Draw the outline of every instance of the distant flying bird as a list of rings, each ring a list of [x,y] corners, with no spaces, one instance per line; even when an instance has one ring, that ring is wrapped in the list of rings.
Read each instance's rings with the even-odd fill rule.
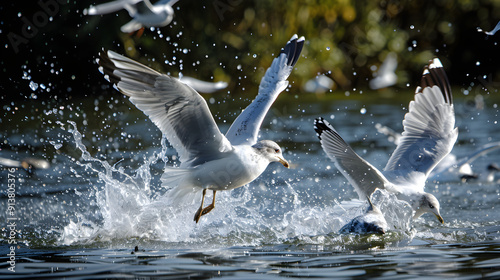
[[[197,224],[201,217],[214,209],[216,192],[220,190],[229,190],[240,187],[251,182],[259,176],[271,162],[279,162],[288,168],[289,164],[284,158],[280,147],[275,142],[268,140],[257,141],[259,130],[267,112],[277,97],[289,85],[287,80],[300,56],[305,37],[298,38],[295,34],[274,60],[261,81],[257,97],[235,120],[224,136],[218,128],[205,100],[194,90],[177,79],[160,73],[135,61],[111,51],[102,52],[98,61],[100,70],[108,81],[112,82],[119,91],[130,97],[130,101],[146,114],[155,123],[178,153],[181,163],[178,168],[170,167],[165,169],[162,179],[162,185],[173,189],[168,192],[176,199],[190,193],[202,191],[201,205],[193,218]],[[204,208],[204,201],[207,189],[213,191],[212,203]]]
[[[134,19],[121,27],[121,32],[128,33],[134,32],[145,27],[162,27],[168,25],[173,20],[174,12],[172,6],[179,0],[161,0],[153,5],[149,0],[118,0],[90,7],[82,12],[85,14],[92,15],[101,15],[116,12],[123,9],[128,10],[129,15]]]
[[[315,93],[324,93],[332,89],[334,82],[333,80],[325,75],[319,75],[314,78],[309,80],[304,84],[303,88],[306,92]]]
[[[398,64],[397,57],[396,53],[390,52],[386,57],[382,64],[376,73],[374,73],[374,77],[369,83],[370,89],[375,90],[384,88],[389,87],[397,83],[397,76],[395,73]]]
[[[493,30],[489,31],[485,31],[480,28],[478,28],[478,32],[482,32],[486,34],[486,35],[493,36],[496,32],[500,30],[500,21],[499,21]]]
[[[371,202],[370,197],[366,196],[369,203],[369,206],[365,212],[361,215],[356,217],[349,222],[340,229],[339,233],[353,233],[364,234],[368,233],[385,234],[388,228],[387,222],[384,216],[378,207],[377,207]]]
[[[218,82],[212,83],[214,82],[208,82],[200,80],[180,74],[179,75],[179,80],[184,83],[190,86],[197,91],[203,93],[212,93],[219,90],[226,88],[228,85],[228,83],[220,81]]]
[[[420,86],[416,88],[415,100],[409,103],[409,111],[405,116],[403,121],[404,131],[399,143],[382,172],[363,159],[349,146],[329,123],[322,118],[316,119],[314,128],[317,133],[324,151],[333,161],[338,170],[342,173],[356,190],[360,198],[368,197],[378,188],[383,189],[395,194],[398,199],[408,202],[413,207],[415,219],[425,213],[433,213],[442,224],[444,221],[440,214],[440,205],[435,196],[424,191],[425,183],[429,175],[436,165],[451,151],[458,136],[458,130],[455,126],[455,117],[451,89],[447,76],[439,59],[435,58],[425,67],[422,77]]]
[[[39,169],[46,169],[50,168],[50,164],[47,160],[43,159],[33,158],[32,157],[24,158],[20,160],[14,160],[0,157],[0,166],[3,166],[9,168],[21,168],[27,171],[27,172],[31,174],[34,170]]]

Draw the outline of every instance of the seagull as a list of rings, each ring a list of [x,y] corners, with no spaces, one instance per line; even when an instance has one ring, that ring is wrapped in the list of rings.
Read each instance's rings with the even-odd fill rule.
[[[397,55],[391,51],[386,57],[379,69],[374,75],[375,76],[369,83],[369,87],[374,90],[385,88],[396,84],[397,80],[397,76],[395,73],[398,64],[397,59]]]
[[[485,31],[480,28],[477,29],[478,32],[483,32],[487,35],[492,36],[498,31],[500,30],[500,21],[499,21],[493,30],[489,31]]]
[[[178,0],[161,0],[153,5],[149,0],[118,0],[95,6],[92,6],[82,12],[86,15],[101,15],[116,12],[123,9],[127,9],[129,15],[134,19],[121,27],[121,32],[128,33],[134,32],[144,27],[162,27],[168,25],[172,20],[174,15],[174,11],[172,7]]]
[[[330,78],[325,75],[319,75],[314,78],[309,80],[304,84],[303,89],[307,92],[319,94],[322,94],[326,92],[331,90],[334,85],[334,81]]]
[[[471,164],[480,157],[488,154],[496,150],[500,149],[500,141],[492,142],[484,145],[470,154],[461,158],[457,158],[457,156],[452,153],[450,153],[440,161],[438,165],[433,170],[429,176],[429,179],[433,181],[447,181],[459,179],[464,182],[473,179],[480,179],[489,182],[493,182],[496,173],[500,172],[500,168],[497,168],[495,163],[489,164],[486,169],[486,173],[477,174],[472,169]],[[389,127],[377,123],[375,126],[378,132],[388,136],[388,140],[398,145],[402,135],[397,133]]]
[[[29,157],[21,159],[22,160],[14,160],[6,158],[0,157],[0,166],[3,166],[9,168],[22,168],[28,172],[30,174],[31,174],[37,169],[46,169],[50,168],[50,164],[47,160],[43,159]]]
[[[442,224],[444,221],[440,214],[440,205],[435,196],[424,191],[426,179],[437,164],[451,151],[458,136],[458,130],[455,126],[455,117],[450,84],[440,60],[435,57],[424,69],[420,86],[416,88],[415,100],[410,102],[408,111],[403,121],[404,131],[399,143],[382,172],[356,154],[352,148],[345,142],[334,128],[324,118],[316,118],[315,123],[315,129],[325,152],[331,158],[338,169],[354,187],[361,199],[371,195],[377,188],[384,189],[395,194],[398,199],[408,202],[412,207],[415,213],[413,217],[415,219],[426,213],[433,213]]]
[[[494,163],[489,164],[486,169],[486,173],[477,174],[472,169],[471,164],[480,157],[499,149],[500,147],[500,142],[493,142],[482,146],[469,155],[461,158],[457,160],[456,156],[451,154],[444,159],[435,169],[430,175],[429,178],[435,181],[442,180],[453,179],[457,178],[464,182],[465,182],[471,179],[480,179],[491,183],[494,179],[495,173],[499,173],[500,169],[496,168]]]
[[[212,93],[219,90],[226,88],[228,85],[228,83],[221,81],[213,83],[200,80],[187,76],[180,74],[179,75],[179,80],[193,88],[195,90],[201,93]]]
[[[181,164],[178,168],[166,167],[161,179],[164,186],[171,187],[174,198],[180,198],[189,193],[202,190],[201,205],[193,218],[197,224],[201,217],[214,209],[216,192],[220,190],[230,190],[248,184],[258,177],[271,162],[278,162],[289,169],[289,163],[285,160],[278,144],[270,140],[257,141],[258,133],[263,120],[273,102],[288,85],[287,78],[291,73],[300,55],[304,42],[304,37],[299,38],[295,34],[274,60],[262,79],[257,97],[236,119],[226,134],[222,134],[217,126],[205,100],[189,86],[172,77],[160,73],[137,62],[111,51],[102,51],[98,60],[99,68],[107,80],[113,83],[115,88],[125,95],[130,97],[130,101],[146,114],[158,127],[179,154]],[[209,206],[204,207],[204,201],[207,189],[213,190],[213,200]]]
[[[488,172],[486,176],[486,181],[490,183],[496,182],[495,181],[495,175],[499,173],[500,171],[500,166],[494,163],[492,163],[487,166],[487,170]]]
[[[378,207],[375,206],[371,201],[368,195],[367,198],[369,205],[365,213],[352,219],[349,223],[345,225],[340,229],[339,233],[357,233],[361,234],[370,233],[384,234],[387,230],[388,226],[387,222],[384,216]]]

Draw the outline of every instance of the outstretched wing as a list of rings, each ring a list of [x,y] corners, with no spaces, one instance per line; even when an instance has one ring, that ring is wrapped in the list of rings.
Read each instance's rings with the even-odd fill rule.
[[[130,9],[135,5],[141,2],[143,2],[143,0],[116,0],[110,2],[101,4],[96,6],[92,6],[87,9],[84,10],[84,14],[93,15],[99,15],[111,13],[116,12],[122,9],[127,9],[130,14]]]
[[[229,129],[226,136],[233,145],[238,145],[245,144],[252,145],[256,143],[259,129],[269,109],[278,96],[288,85],[287,79],[292,71],[294,66],[299,58],[304,42],[304,37],[299,38],[295,34],[282,50],[279,56],[273,60],[272,64],[267,70],[261,81],[258,94],[255,100],[238,116]]]
[[[409,111],[405,116],[403,121],[404,131],[396,149],[390,158],[384,170],[385,171],[393,171],[404,176],[404,174],[421,173],[426,178],[433,169],[444,157],[450,153],[458,136],[458,130],[455,126],[455,117],[451,90],[449,82],[443,67],[439,59],[435,58],[425,67],[420,86],[416,88],[415,100],[410,102],[409,107]]]
[[[197,92],[177,79],[160,73],[135,61],[111,51],[102,51],[98,60],[100,70],[105,76],[108,81],[112,82],[119,91],[130,97],[130,101],[146,114],[158,127],[177,151],[184,166],[194,166],[221,157],[221,153],[232,150],[231,144],[220,132],[210,112],[206,102]]]
[[[356,154],[352,149],[341,137],[331,125],[327,121],[322,118],[316,118],[314,127],[320,140],[323,149],[331,160],[332,160],[337,168],[347,179],[357,192],[360,200],[362,200],[369,196],[378,188],[384,189],[389,183],[382,173],[376,168]]]

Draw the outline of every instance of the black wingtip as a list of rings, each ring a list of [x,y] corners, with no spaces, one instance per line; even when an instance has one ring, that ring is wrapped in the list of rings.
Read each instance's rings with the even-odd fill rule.
[[[314,129],[316,132],[319,139],[321,140],[321,136],[324,131],[326,130],[330,130],[327,123],[324,122],[326,122],[323,117],[319,117],[315,119],[314,124]]]
[[[99,66],[99,71],[104,75],[105,79],[114,84],[115,85],[120,81],[120,77],[119,77],[114,74],[113,73],[116,68],[115,64],[113,62],[109,56],[108,54],[108,50],[107,50],[103,48],[99,54],[99,58],[96,59],[97,62]]]
[[[296,33],[287,43],[285,47],[281,50],[280,54],[283,53],[287,55],[287,65],[294,67],[297,62],[300,56],[305,40],[306,39],[302,36],[299,38]]]
[[[443,97],[446,103],[453,104],[453,100],[451,88],[447,75],[442,64],[438,58],[434,58],[433,60],[429,61],[429,63],[424,69],[421,81],[420,87],[417,91],[417,93],[423,90],[424,88],[429,87],[438,86],[443,94]]]

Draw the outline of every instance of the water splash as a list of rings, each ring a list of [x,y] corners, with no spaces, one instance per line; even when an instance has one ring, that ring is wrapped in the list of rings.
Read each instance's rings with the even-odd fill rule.
[[[346,238],[335,233],[351,219],[361,213],[367,207],[364,202],[354,203],[354,207],[347,207],[346,202],[341,205],[321,206],[306,203],[293,185],[269,172],[262,175],[264,178],[255,181],[247,186],[218,194],[215,209],[209,214],[203,217],[198,225],[192,220],[202,194],[189,201],[180,203],[171,199],[164,187],[153,185],[152,165],[158,162],[168,162],[166,139],[162,140],[161,150],[144,159],[142,165],[134,170],[127,170],[92,156],[83,143],[83,138],[74,122],[69,121],[72,127],[70,131],[77,148],[81,153],[81,158],[76,162],[77,168],[72,169],[76,176],[87,178],[99,178],[88,198],[90,203],[95,203],[98,209],[96,213],[75,213],[75,217],[65,226],[60,240],[60,244],[92,244],[98,242],[116,242],[116,240],[147,240],[164,242],[170,246],[190,246],[215,247],[225,246],[275,244],[299,239],[301,243],[314,242],[327,242],[340,245],[346,243]],[[376,193],[374,201],[384,213],[388,213],[387,220],[392,229],[400,234],[389,235],[389,239],[411,238],[405,233],[409,229],[411,212],[406,206],[390,203],[394,198],[384,192]],[[366,242],[359,238],[347,238],[353,242]]]

